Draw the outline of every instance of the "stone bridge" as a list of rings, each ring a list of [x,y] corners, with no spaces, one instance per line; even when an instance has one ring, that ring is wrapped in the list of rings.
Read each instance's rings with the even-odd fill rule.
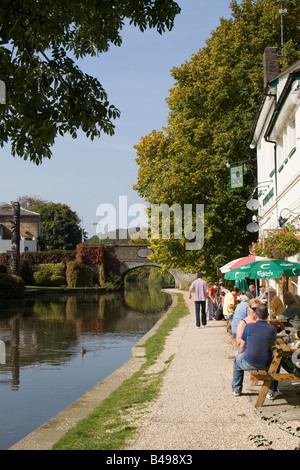
[[[137,268],[145,266],[152,266],[160,268],[163,266],[154,262],[148,258],[153,252],[147,245],[139,245],[117,244],[110,247],[110,256],[113,262],[118,264],[118,273],[114,272],[123,276],[131,270]],[[173,277],[175,281],[175,287],[180,288],[183,283],[190,282],[196,278],[196,274],[192,274],[184,273],[177,269],[169,269],[168,271]]]

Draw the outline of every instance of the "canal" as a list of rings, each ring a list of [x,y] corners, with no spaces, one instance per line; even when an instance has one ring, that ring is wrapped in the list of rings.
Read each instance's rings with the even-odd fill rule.
[[[133,345],[151,329],[171,304],[171,296],[154,285],[142,288],[127,287],[124,292],[102,294],[96,293],[69,295],[48,294],[11,301],[1,301],[0,319],[0,449],[5,450],[60,412],[130,359]]]

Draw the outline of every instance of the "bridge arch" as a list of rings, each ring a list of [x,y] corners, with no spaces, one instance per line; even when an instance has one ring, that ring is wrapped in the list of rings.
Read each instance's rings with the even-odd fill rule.
[[[115,244],[110,247],[110,256],[115,260],[113,261],[118,262],[119,274],[123,277],[130,271],[136,268],[147,266],[151,266],[159,268],[163,266],[147,258],[154,252],[146,245]],[[193,273],[184,273],[177,269],[170,269],[168,270],[175,280],[175,287],[180,288],[183,283],[190,282],[195,279],[196,275]]]
[[[161,267],[160,265],[156,265],[144,264],[146,265],[134,267],[130,269],[129,269],[122,274],[123,279],[125,279],[127,275],[134,271],[142,268],[143,267],[148,267],[153,268],[158,270],[162,268]],[[176,286],[176,280],[173,274],[168,271],[172,279],[172,282],[170,279],[170,282],[166,285],[164,285],[164,287],[173,288]]]

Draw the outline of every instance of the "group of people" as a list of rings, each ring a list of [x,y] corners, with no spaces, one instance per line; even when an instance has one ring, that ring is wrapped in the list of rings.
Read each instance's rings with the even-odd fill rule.
[[[266,290],[264,286],[259,286],[259,293],[256,293],[255,285],[249,284],[249,291],[241,293],[241,288],[235,287],[229,292],[224,286],[223,282],[215,283],[210,289],[207,282],[202,279],[203,274],[198,272],[197,279],[190,285],[189,298],[194,290],[194,297],[197,328],[206,325],[206,308],[209,304],[208,299],[214,304],[219,301],[222,306],[223,317],[231,327],[231,332],[236,340],[237,348],[233,369],[232,391],[234,396],[241,395],[245,370],[262,369],[268,369],[272,361],[273,355],[270,340],[276,341],[277,335],[277,329],[268,323],[269,313],[271,317],[286,321],[285,329],[293,334],[300,330],[300,297],[287,291],[283,296],[283,303],[273,287]],[[282,394],[278,390],[278,384],[275,380],[270,387],[267,398],[273,399]],[[288,364],[282,360],[283,367],[290,372]]]
[[[283,303],[274,288],[270,288],[267,293],[263,286],[259,296],[249,300],[246,295],[240,295],[240,302],[237,306],[234,312],[231,325],[232,334],[234,335],[238,348],[234,362],[233,371],[232,391],[234,396],[241,395],[245,370],[262,369],[268,369],[272,361],[273,356],[270,341],[271,340],[275,341],[277,337],[277,331],[275,327],[270,325],[268,321],[270,310],[270,317],[276,318],[280,320],[286,320],[285,328],[287,332],[296,333],[300,330],[300,297],[287,291],[283,296]],[[274,399],[282,394],[278,389],[278,381],[273,381],[267,396],[268,399]],[[281,363],[284,368],[289,372],[293,372],[287,361],[284,358]]]

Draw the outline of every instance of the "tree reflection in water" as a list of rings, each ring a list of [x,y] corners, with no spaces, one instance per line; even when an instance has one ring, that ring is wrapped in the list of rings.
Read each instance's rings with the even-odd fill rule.
[[[5,449],[62,410],[127,361],[131,356],[132,347],[158,320],[171,303],[171,296],[153,287],[144,289],[129,287],[123,292],[106,294],[47,295],[19,300],[1,301],[0,326],[1,358],[0,365],[0,387],[2,399],[0,403],[1,426],[0,441],[0,448]],[[83,358],[80,352],[82,348],[87,350]]]

